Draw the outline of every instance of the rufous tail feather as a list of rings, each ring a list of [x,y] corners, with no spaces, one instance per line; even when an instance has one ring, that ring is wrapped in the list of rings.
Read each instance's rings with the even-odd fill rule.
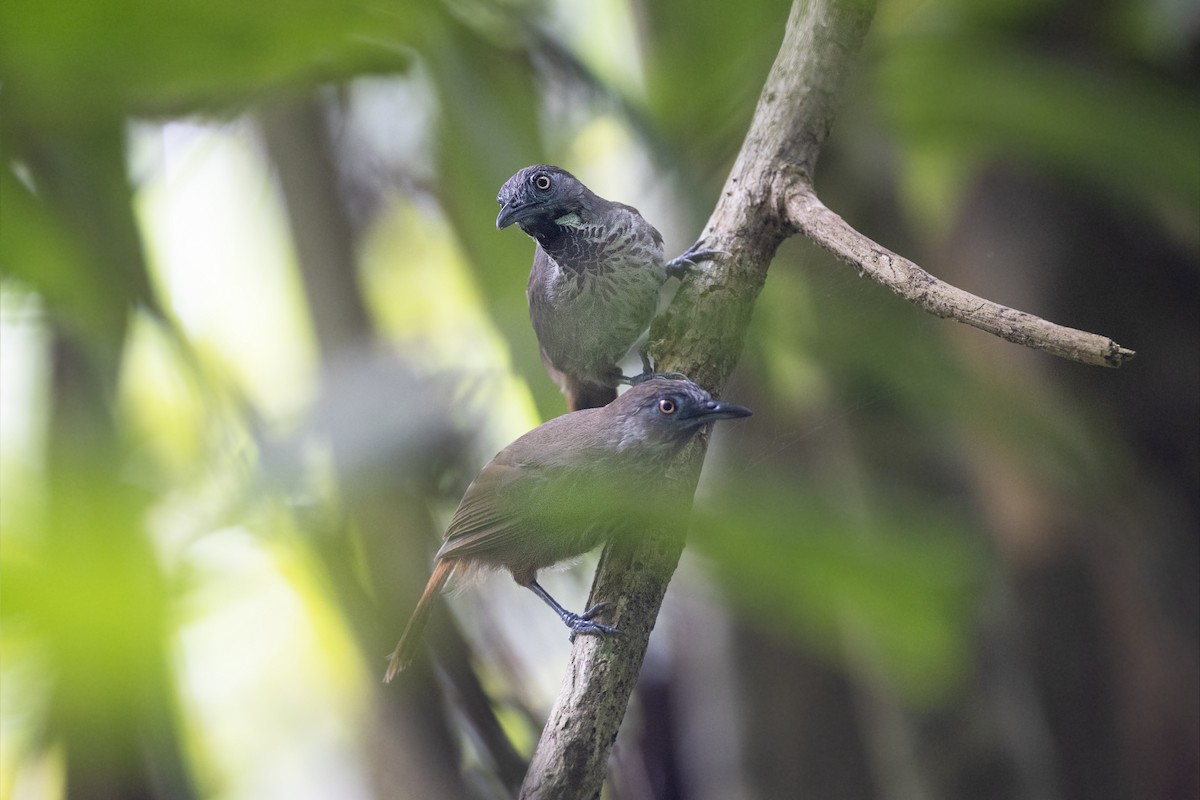
[[[389,657],[389,662],[384,681],[389,683],[396,674],[406,668],[411,662],[432,609],[432,601],[440,592],[452,572],[454,564],[453,560],[442,560],[437,562],[433,572],[408,622],[396,647]]]

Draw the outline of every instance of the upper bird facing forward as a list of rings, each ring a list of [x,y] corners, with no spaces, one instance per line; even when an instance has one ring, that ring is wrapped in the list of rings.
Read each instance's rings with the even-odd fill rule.
[[[632,207],[599,197],[570,173],[553,165],[533,165],[520,170],[502,185],[497,198],[502,207],[495,223],[500,230],[514,223],[537,242],[527,292],[531,320],[547,370],[566,396],[570,410],[604,406],[616,397],[616,388],[623,378],[619,363],[648,327],[656,311],[660,291],[669,276],[716,254],[695,245],[673,261],[665,262],[662,235]]]

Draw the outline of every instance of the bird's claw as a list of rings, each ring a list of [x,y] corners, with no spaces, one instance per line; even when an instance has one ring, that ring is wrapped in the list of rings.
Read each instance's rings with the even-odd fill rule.
[[[680,255],[665,264],[665,268],[668,275],[674,277],[683,278],[689,271],[697,266],[700,262],[712,260],[717,257],[729,255],[724,251],[717,249],[703,247],[703,237],[694,243]]]
[[[688,376],[678,372],[660,372],[648,354],[648,343],[637,351],[643,366],[641,374],[631,377],[623,375],[620,380],[623,383],[633,387],[653,378],[663,378],[677,380],[688,380]]]
[[[630,386],[635,386],[647,380],[655,375],[655,368],[653,363],[648,354],[648,343],[639,348],[638,354],[642,364],[642,372],[634,376],[629,376],[622,374],[618,379],[618,383]]]
[[[596,616],[612,608],[613,604],[607,601],[603,601],[592,606],[581,614],[577,615],[581,619],[589,621],[593,620]]]
[[[621,633],[616,627],[595,621],[594,617],[610,608],[612,604],[608,602],[603,602],[595,605],[581,614],[570,613],[564,620],[571,631],[569,641],[573,643],[577,634],[598,635],[617,635]]]
[[[643,370],[638,381],[645,380],[645,376],[655,373],[655,368],[648,351],[650,343],[646,342],[639,350],[639,356],[642,363]],[[631,386],[636,384],[631,382]]]
[[[659,372],[655,370],[647,365],[647,371],[640,375],[624,379],[631,386],[636,386],[649,380],[659,378],[674,380],[689,380],[685,374],[677,372]]]

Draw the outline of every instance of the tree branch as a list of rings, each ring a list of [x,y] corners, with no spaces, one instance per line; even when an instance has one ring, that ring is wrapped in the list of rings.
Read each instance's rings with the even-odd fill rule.
[[[802,233],[865,276],[887,287],[897,294],[938,317],[954,319],[1018,344],[1045,351],[1056,356],[1094,366],[1117,367],[1134,357],[1135,352],[1119,345],[1107,337],[1055,324],[1028,313],[1007,307],[957,288],[938,279],[907,259],[888,250],[854,229],[839,216],[822,204],[808,184],[799,181],[786,196],[786,208],[790,222]]]
[[[1102,337],[1061,327],[955,289],[854,231],[814,197],[810,177],[832,122],[843,79],[862,42],[874,12],[875,0],[794,0],[780,51],[765,83],[749,131],[706,228],[705,244],[727,254],[687,277],[670,306],[652,325],[649,348],[660,370],[682,372],[710,390],[719,393],[739,357],[751,312],[779,243],[800,231],[861,271],[938,316],[955,318],[1014,341],[1088,363],[1116,366],[1134,354]],[[564,681],[522,787],[521,798],[597,798],[608,758],[637,677],[661,602],[684,545],[687,513],[704,458],[706,439],[699,439],[680,459],[663,524],[652,526],[641,541],[609,545],[602,556],[588,604],[606,600],[616,605],[611,620],[625,635],[611,638],[578,637]]]

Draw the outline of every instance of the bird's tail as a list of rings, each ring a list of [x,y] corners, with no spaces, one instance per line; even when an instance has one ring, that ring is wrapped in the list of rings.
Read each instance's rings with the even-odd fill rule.
[[[430,578],[408,622],[396,647],[389,657],[389,662],[384,681],[389,682],[401,671],[410,664],[432,609],[432,600],[442,589],[453,570],[454,560],[448,559],[438,561]]]

